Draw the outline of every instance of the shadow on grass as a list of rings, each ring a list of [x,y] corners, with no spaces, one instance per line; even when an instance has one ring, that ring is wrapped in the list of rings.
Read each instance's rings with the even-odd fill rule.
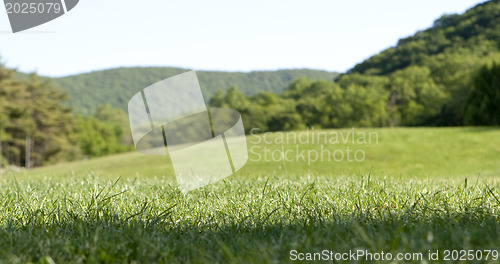
[[[57,213],[49,222],[44,211],[32,211],[30,216],[22,223],[12,219],[0,228],[0,257],[6,262],[13,263],[17,262],[62,263],[68,262],[95,263],[127,263],[135,261],[139,263],[186,263],[191,262],[212,263],[225,262],[238,263],[245,262],[262,263],[291,261],[290,251],[305,252],[320,252],[324,249],[342,253],[361,249],[371,252],[414,253],[423,253],[423,257],[427,258],[428,250],[463,249],[497,249],[500,244],[500,220],[490,211],[483,208],[469,208],[466,212],[458,213],[428,212],[411,208],[402,212],[392,213],[385,208],[366,211],[358,210],[349,215],[324,214],[312,207],[306,209],[305,216],[297,219],[280,219],[268,216],[283,209],[277,209],[267,213],[267,218],[250,216],[237,220],[222,215],[216,222],[209,219],[189,219],[188,214],[177,220],[167,213],[154,217],[113,215],[104,210],[83,216],[67,211],[63,219],[57,220]]]
[[[457,183],[419,182],[395,182],[389,183],[368,177],[331,180],[315,180],[309,183],[299,180],[284,182],[278,178],[274,181],[222,183],[184,195],[170,185],[129,183],[128,187],[117,185],[118,180],[104,187],[91,183],[71,183],[67,185],[47,183],[14,183],[0,193],[2,211],[0,215],[0,262],[13,263],[37,262],[42,263],[226,263],[271,263],[292,261],[291,251],[315,253],[325,250],[342,253],[359,250],[366,250],[372,253],[421,253],[424,261],[430,251],[440,250],[440,262],[444,261],[444,250],[497,250],[500,243],[500,199],[496,191],[497,185]],[[491,254],[487,262],[496,263]],[[357,262],[363,263],[365,258],[359,258]],[[349,259],[349,263],[356,263],[355,259]]]

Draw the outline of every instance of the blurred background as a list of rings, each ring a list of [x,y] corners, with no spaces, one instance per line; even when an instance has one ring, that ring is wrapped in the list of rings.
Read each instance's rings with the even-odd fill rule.
[[[275,2],[189,1],[99,2],[83,1],[62,17],[27,31],[12,34],[6,12],[0,14],[0,164],[31,168],[54,163],[102,156],[133,150],[127,114],[127,101],[140,90],[163,79],[191,70],[196,70],[207,104],[216,107],[229,107],[238,110],[242,115],[247,134],[252,128],[259,128],[261,132],[318,129],[391,127],[496,126],[500,124],[500,64],[495,64],[500,58],[500,4],[496,1],[421,1],[409,3],[398,1],[313,1],[306,4],[299,1]]]

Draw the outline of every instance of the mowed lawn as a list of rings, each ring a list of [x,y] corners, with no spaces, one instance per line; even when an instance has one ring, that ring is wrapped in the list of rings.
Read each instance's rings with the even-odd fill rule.
[[[399,128],[395,129],[358,129],[297,131],[292,134],[281,133],[248,135],[249,161],[242,170],[220,182],[185,194],[178,190],[169,158],[127,153],[101,158],[57,165],[26,171],[0,173],[0,262],[79,263],[153,263],[198,263],[239,262],[268,263],[293,261],[301,253],[364,251],[374,253],[422,253],[423,260],[413,261],[430,263],[427,253],[439,251],[439,263],[444,261],[445,250],[476,250],[500,250],[500,198],[499,191],[500,159],[500,128]],[[467,263],[497,262],[499,257],[482,251],[481,261],[469,259]],[[411,261],[393,259],[391,263],[406,263]],[[348,260],[363,263],[365,258]]]

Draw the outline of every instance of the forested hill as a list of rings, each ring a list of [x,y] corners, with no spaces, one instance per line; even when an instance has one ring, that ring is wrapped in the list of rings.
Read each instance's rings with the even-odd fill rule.
[[[436,20],[431,28],[416,33],[415,35],[399,40],[397,46],[389,48],[357,65],[348,72],[353,73],[357,73],[377,75],[386,75],[395,71],[411,65],[420,65],[427,64],[431,57],[441,53],[453,54],[462,54],[467,50],[474,53],[479,56],[487,54],[488,51],[497,50],[500,45],[500,4],[498,0],[494,0],[480,4],[462,14],[444,15],[440,18]]]
[[[135,93],[152,84],[172,76],[188,71],[188,69],[161,67],[139,67],[135,68],[121,68],[99,71],[60,78],[54,78],[53,82],[62,89],[69,92],[71,103],[77,113],[86,114],[92,114],[101,105],[108,104],[126,110],[128,101]],[[337,73],[316,70],[302,69],[295,70],[257,71],[247,73],[239,72],[219,72],[197,71],[200,84],[207,100],[218,90],[225,90],[232,86],[237,86],[244,94],[251,95],[264,91],[279,93],[286,89],[293,79],[304,77],[315,80],[332,80],[338,77]]]
[[[335,128],[348,127],[425,126],[500,125],[500,24],[500,2],[496,0],[477,5],[462,14],[445,15],[437,19],[431,28],[418,32],[413,36],[401,39],[395,47],[387,49],[359,64],[332,82],[313,81],[303,79],[294,82],[280,95],[261,94],[257,96],[245,98],[234,89],[225,94],[218,93],[211,99],[212,105],[231,107],[241,112],[246,128],[258,127],[264,130],[286,130],[310,127]]]

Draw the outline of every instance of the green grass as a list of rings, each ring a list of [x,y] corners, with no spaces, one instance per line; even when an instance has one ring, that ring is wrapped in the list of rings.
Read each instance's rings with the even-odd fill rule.
[[[362,249],[372,252],[422,253],[425,259],[429,250],[440,250],[441,263],[445,249],[472,250],[500,249],[500,202],[498,177],[500,170],[500,129],[462,128],[426,129],[384,129],[368,130],[379,134],[378,144],[340,144],[322,146],[332,150],[349,147],[365,151],[366,159],[361,162],[316,162],[250,161],[242,170],[218,183],[184,194],[177,190],[170,161],[164,157],[150,157],[129,153],[93,160],[64,164],[18,173],[5,173],[0,176],[0,261],[7,263],[41,262],[124,263],[178,262],[185,263],[249,262],[258,263],[291,261],[290,251],[317,252],[325,249],[337,252]],[[260,144],[260,149],[294,149],[294,144]],[[321,149],[320,144],[302,144],[301,148],[308,150]],[[255,146],[256,137],[248,137],[249,147]],[[488,261],[475,261],[495,263],[491,255]]]

